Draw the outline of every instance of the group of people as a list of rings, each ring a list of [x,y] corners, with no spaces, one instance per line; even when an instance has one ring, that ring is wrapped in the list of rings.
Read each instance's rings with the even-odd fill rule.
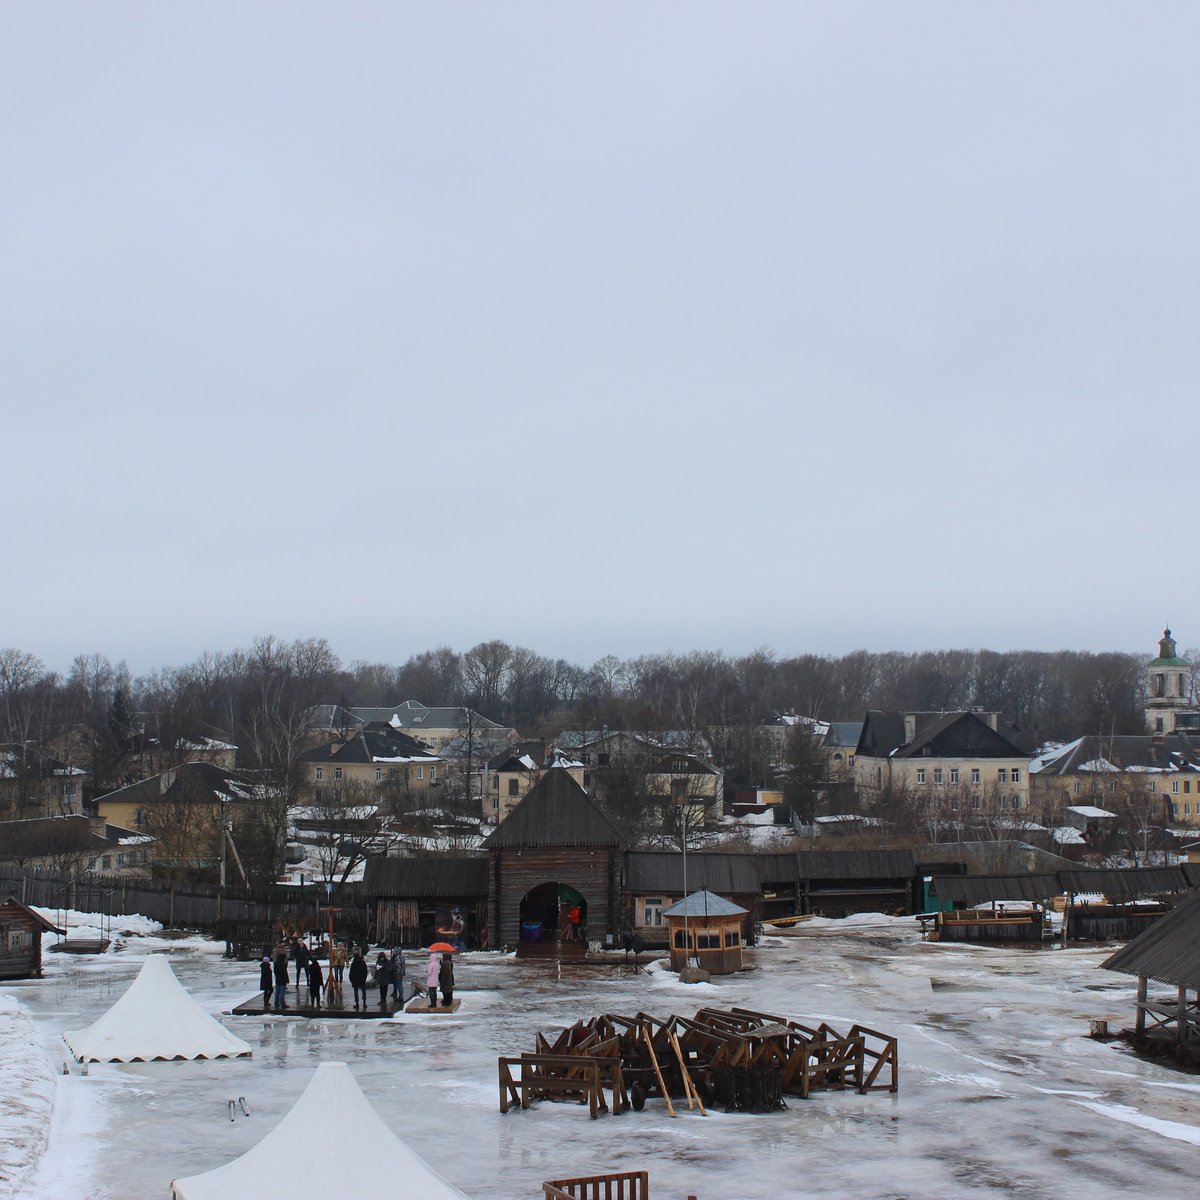
[[[300,938],[293,938],[291,944],[279,943],[272,955],[264,955],[260,965],[260,983],[264,1009],[288,1009],[289,963],[296,964],[296,988],[300,989],[302,978],[308,982],[308,1007],[321,1008],[322,994],[341,996],[341,985],[348,968],[355,1010],[367,1007],[367,984],[372,975],[378,990],[380,1007],[386,1008],[390,991],[394,1003],[403,1004],[406,967],[404,955],[398,947],[390,951],[380,950],[373,968],[369,967],[365,948],[355,948],[351,955],[342,942],[336,942],[328,952],[330,971],[327,979],[318,958]],[[414,982],[413,997],[425,990],[431,1008],[437,1008],[439,988],[442,996],[442,1007],[450,1007],[453,1001],[454,973],[451,954],[431,951],[425,971],[425,989]]]

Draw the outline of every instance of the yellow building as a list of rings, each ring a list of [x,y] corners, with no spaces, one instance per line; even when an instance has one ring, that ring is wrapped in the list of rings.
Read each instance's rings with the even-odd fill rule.
[[[1029,808],[1029,775],[1030,753],[1014,739],[1015,734],[1001,732],[999,714],[982,712],[916,713],[868,711],[854,756],[854,780],[861,804],[870,809],[887,797],[905,796],[919,804],[925,798],[943,797],[967,810],[989,807],[1017,811]]]

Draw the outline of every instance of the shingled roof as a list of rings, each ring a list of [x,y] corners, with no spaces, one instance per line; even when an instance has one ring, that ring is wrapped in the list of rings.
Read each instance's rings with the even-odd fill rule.
[[[1161,918],[1101,964],[1106,969],[1136,976],[1144,976],[1165,984],[1200,990],[1200,891],[1189,896],[1168,914]]]
[[[368,894],[379,896],[435,898],[468,897],[485,897],[488,891],[487,876],[488,864],[485,856],[429,856],[406,858],[376,857],[366,860],[364,875],[364,887]]]
[[[551,768],[485,841],[487,850],[509,847],[615,846],[621,843],[621,834],[616,826],[565,769]]]

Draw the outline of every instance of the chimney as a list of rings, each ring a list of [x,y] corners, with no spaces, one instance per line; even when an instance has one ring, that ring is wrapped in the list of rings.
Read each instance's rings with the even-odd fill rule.
[[[107,829],[108,823],[106,818],[102,817],[87,817],[89,832],[99,837],[103,838],[107,838]]]
[[[915,739],[916,727],[916,718],[915,714],[904,714],[904,740],[905,744],[911,743]]]

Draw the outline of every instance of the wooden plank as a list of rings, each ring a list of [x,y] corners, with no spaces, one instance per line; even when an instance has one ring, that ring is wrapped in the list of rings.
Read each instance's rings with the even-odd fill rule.
[[[652,1039],[648,1028],[645,1024],[642,1028],[646,1046],[655,1075],[667,1105],[669,1115],[673,1118],[677,1115],[667,1090],[653,1046]]]

